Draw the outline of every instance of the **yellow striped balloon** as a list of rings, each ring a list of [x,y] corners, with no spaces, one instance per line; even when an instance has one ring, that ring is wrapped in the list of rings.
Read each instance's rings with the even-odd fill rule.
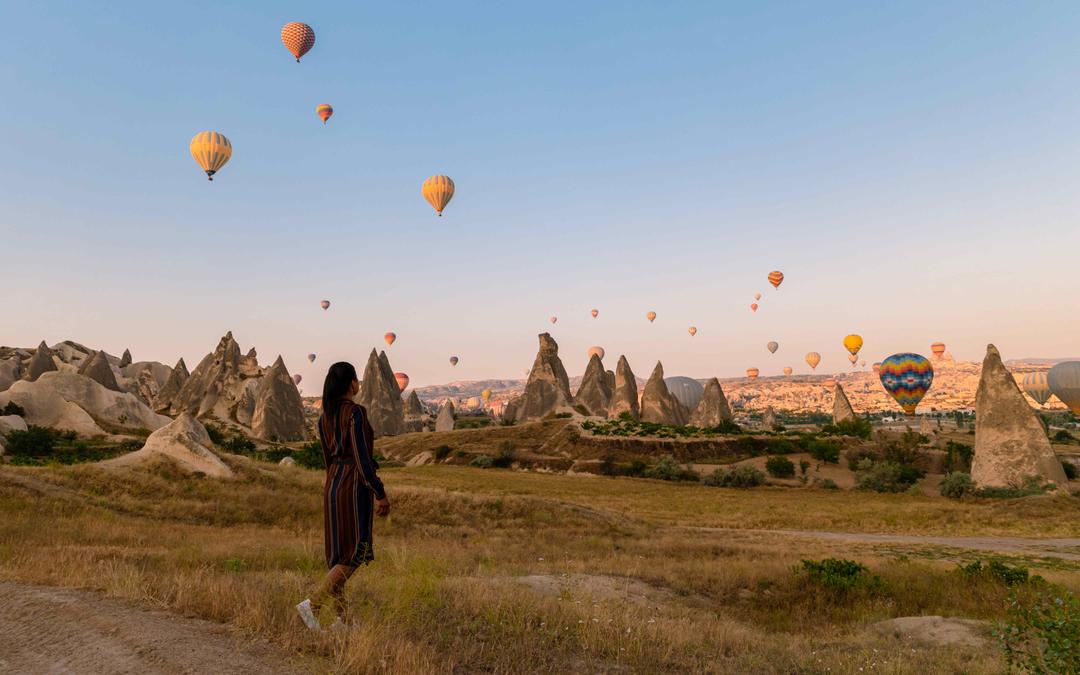
[[[454,183],[448,176],[442,175],[434,175],[425,180],[422,186],[422,195],[435,210],[440,218],[444,209],[454,195],[455,189]]]
[[[213,180],[213,175],[223,167],[229,160],[232,154],[232,146],[229,140],[219,132],[205,131],[195,135],[190,144],[191,155],[208,176],[208,180]]]

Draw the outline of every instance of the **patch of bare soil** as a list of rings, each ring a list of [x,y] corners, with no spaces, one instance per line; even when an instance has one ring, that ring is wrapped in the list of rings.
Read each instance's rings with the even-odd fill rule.
[[[563,574],[559,575],[531,575],[513,578],[517,582],[523,584],[538,594],[553,597],[567,597],[573,600],[587,600],[599,602],[617,602],[655,608],[677,601],[678,596],[668,589],[654,586],[640,580],[627,577],[585,574]]]
[[[225,626],[202,620],[182,617],[165,611],[145,609],[85,591],[0,582],[3,610],[0,614],[0,673],[124,674],[226,673],[237,674],[308,672],[295,664],[287,655],[264,643],[244,643],[231,636]]]
[[[952,646],[983,647],[987,642],[986,636],[989,626],[988,622],[953,617],[931,616],[910,616],[881,621],[869,626],[870,630],[884,636],[891,636],[906,642],[916,642],[924,645],[948,647]]]

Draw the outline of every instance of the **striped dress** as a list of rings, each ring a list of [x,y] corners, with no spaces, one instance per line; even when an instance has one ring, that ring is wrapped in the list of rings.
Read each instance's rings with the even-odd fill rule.
[[[377,474],[378,466],[373,457],[374,434],[365,409],[347,398],[324,410],[319,423],[320,439],[327,470],[324,488],[324,524],[326,561],[329,568],[339,565],[357,567],[373,560],[372,540],[374,500],[385,498],[384,487]]]

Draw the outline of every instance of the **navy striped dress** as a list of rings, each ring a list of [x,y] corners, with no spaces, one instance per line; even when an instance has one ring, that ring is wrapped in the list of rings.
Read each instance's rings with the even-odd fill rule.
[[[373,457],[374,435],[365,408],[346,398],[324,410],[319,423],[320,439],[326,465],[326,478],[324,488],[324,524],[326,561],[329,568],[339,565],[354,567],[366,564],[374,559],[372,545],[374,498],[385,498],[385,490],[377,474],[378,466]]]

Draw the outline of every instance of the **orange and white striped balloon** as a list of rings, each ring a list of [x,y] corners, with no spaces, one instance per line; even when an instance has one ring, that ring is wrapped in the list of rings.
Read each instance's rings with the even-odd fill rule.
[[[422,186],[422,195],[436,211],[438,216],[442,217],[442,212],[454,195],[455,189],[454,183],[448,176],[442,175],[434,175],[425,180]]]
[[[289,51],[295,58],[299,64],[301,57],[311,50],[315,42],[315,34],[313,30],[309,25],[299,22],[290,22],[283,27],[281,33],[281,40]]]
[[[773,285],[774,288],[778,288],[784,279],[784,274],[779,271],[773,271],[768,274],[768,279],[769,283]]]

